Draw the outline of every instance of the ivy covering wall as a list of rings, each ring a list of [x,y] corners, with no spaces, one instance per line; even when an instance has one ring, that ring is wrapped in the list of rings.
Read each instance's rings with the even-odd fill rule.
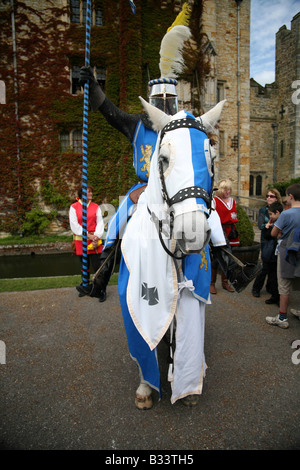
[[[2,10],[0,20],[0,45],[2,53],[0,59],[0,79],[6,83],[6,104],[0,105],[1,123],[0,171],[1,177],[0,193],[1,197],[0,208],[1,216],[0,231],[20,231],[20,224],[26,213],[36,205],[42,191],[43,180],[50,182],[55,191],[71,203],[76,198],[75,190],[81,183],[82,155],[71,151],[61,153],[59,137],[60,133],[82,128],[83,112],[83,94],[70,95],[70,68],[74,65],[84,65],[85,42],[85,27],[69,23],[69,9],[57,1],[24,2],[15,0],[15,15],[17,74],[15,80],[10,8]],[[96,0],[94,4],[102,6],[103,16],[103,26],[92,27],[90,61],[92,66],[106,69],[105,93],[117,106],[128,112],[142,112],[138,95],[147,98],[147,80],[159,77],[159,52],[161,39],[175,18],[174,1],[136,0],[136,13],[132,14],[128,0]],[[132,164],[132,148],[130,143],[118,132],[106,123],[99,111],[89,114],[88,181],[94,188],[94,200],[99,203],[110,202],[126,192],[137,180]],[[16,119],[16,103],[18,115]],[[37,5],[36,9],[30,5]]]

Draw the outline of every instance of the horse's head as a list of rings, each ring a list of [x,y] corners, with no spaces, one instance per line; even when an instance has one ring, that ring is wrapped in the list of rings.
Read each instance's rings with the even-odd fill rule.
[[[162,190],[162,196],[174,219],[172,237],[176,239],[181,251],[186,254],[200,252],[210,239],[210,230],[207,220],[209,213],[210,198],[212,179],[212,151],[209,140],[205,132],[207,128],[211,130],[219,119],[224,102],[219,103],[216,107],[198,119],[185,111],[181,111],[173,116],[169,116],[141,99],[144,106],[153,124],[153,127],[159,134],[157,147],[152,159],[150,170],[149,187],[159,175],[159,184]]]

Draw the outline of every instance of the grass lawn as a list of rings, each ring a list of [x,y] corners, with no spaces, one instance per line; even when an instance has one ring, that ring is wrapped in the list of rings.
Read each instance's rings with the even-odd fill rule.
[[[30,278],[0,279],[0,292],[7,292],[37,290],[68,287],[74,287],[81,283],[81,275],[75,275],[73,276],[49,277]],[[116,285],[118,281],[118,274],[116,273],[112,275],[110,280],[109,285]]]
[[[4,238],[0,238],[0,245],[4,246],[17,245],[25,245],[54,243],[65,242],[72,242],[72,236],[66,235],[35,235],[23,237],[17,236],[9,236]]]
[[[72,276],[48,277],[24,278],[4,279],[0,279],[0,292],[8,292],[21,291],[36,290],[69,287],[74,287],[81,283],[81,275],[74,275]],[[63,235],[51,235],[47,236],[43,235],[39,236],[35,235],[29,237],[11,236],[0,239],[0,245],[5,246],[23,244],[21,245],[40,244],[67,242],[71,242],[73,236]],[[118,281],[118,273],[112,274],[109,285],[116,285]]]

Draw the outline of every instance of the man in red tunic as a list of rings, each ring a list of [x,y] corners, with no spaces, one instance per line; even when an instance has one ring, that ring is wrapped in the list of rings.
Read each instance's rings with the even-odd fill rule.
[[[102,244],[101,237],[103,236],[104,228],[104,224],[100,208],[96,203],[92,202],[93,192],[93,188],[90,186],[87,187],[87,237],[88,271],[88,278],[90,273],[90,263],[92,264],[94,272],[96,272],[100,266],[100,254],[102,251]],[[82,262],[83,247],[82,244],[82,187],[78,191],[77,202],[71,205],[69,212],[69,216],[70,226],[73,233],[73,240],[75,244],[76,256],[77,254]],[[88,294],[87,292],[83,292],[83,286],[76,286],[80,296]]]

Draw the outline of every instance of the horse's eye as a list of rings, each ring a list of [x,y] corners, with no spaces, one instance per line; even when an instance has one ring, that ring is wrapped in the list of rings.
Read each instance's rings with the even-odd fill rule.
[[[159,165],[161,165],[163,170],[164,173],[167,169],[169,165],[169,159],[166,155],[162,154],[160,154],[159,157]]]
[[[169,158],[165,155],[164,154],[160,154],[159,156],[159,160],[163,162],[168,162],[169,160]]]
[[[169,157],[168,157],[162,153],[159,156],[159,163],[163,165],[164,169],[168,167],[169,165]]]

